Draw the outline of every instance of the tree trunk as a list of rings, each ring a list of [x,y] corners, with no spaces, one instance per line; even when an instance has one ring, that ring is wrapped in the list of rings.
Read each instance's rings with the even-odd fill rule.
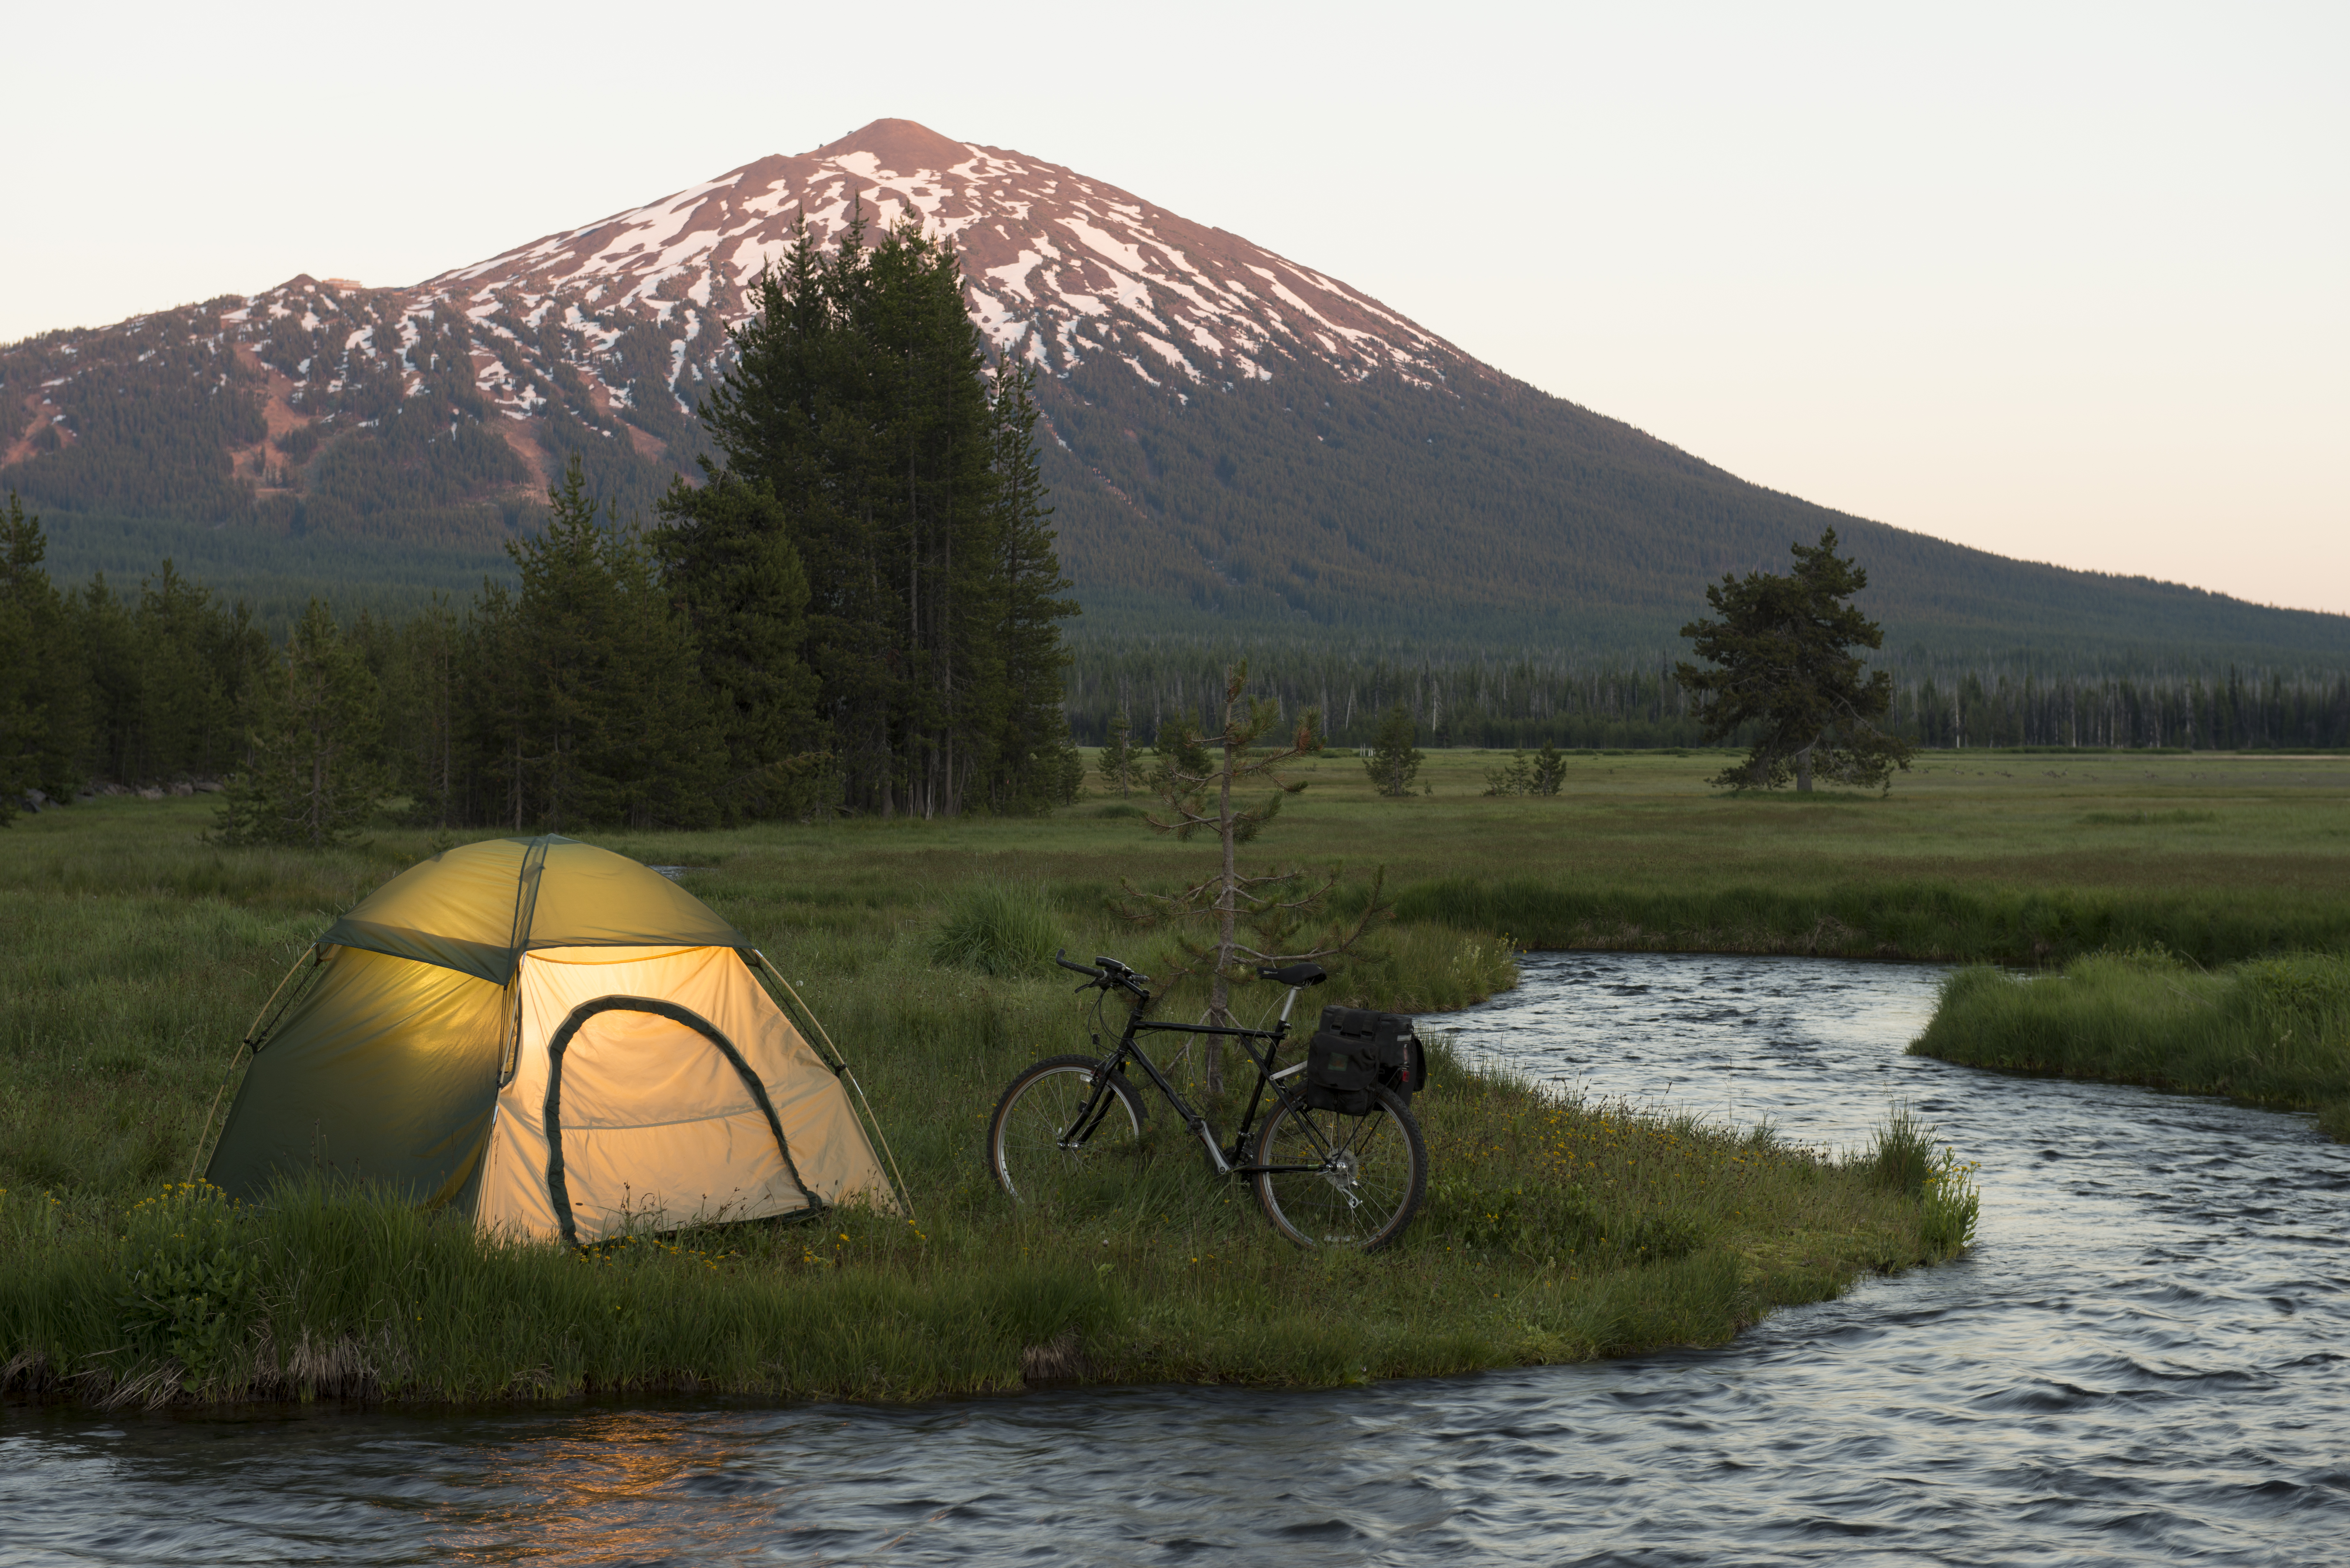
[[[1219,936],[1215,971],[1211,978],[1208,1023],[1229,1027],[1233,1022],[1229,1004],[1229,972],[1235,941],[1236,825],[1231,799],[1235,756],[1232,717],[1229,700],[1224,716],[1223,765],[1220,780],[1219,829],[1222,861],[1217,903]],[[1211,1036],[1206,1048],[1206,1083],[1210,1094],[1222,1092],[1222,1039]]]
[[[1816,740],[1806,743],[1795,755],[1797,777],[1797,788],[1799,793],[1810,793],[1813,787],[1812,756],[1817,743]]]

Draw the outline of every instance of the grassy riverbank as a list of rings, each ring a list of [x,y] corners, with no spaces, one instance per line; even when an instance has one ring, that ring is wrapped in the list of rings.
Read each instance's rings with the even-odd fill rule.
[[[1430,1200],[1399,1248],[1370,1259],[1305,1256],[1274,1238],[1243,1189],[1214,1181],[1162,1117],[1159,1157],[1095,1210],[1047,1218],[1011,1210],[984,1179],[978,1144],[993,1096],[1019,1064],[1082,1042],[1076,999],[1044,976],[992,977],[931,961],[947,909],[976,886],[1024,886],[1073,948],[1161,963],[1165,941],[1121,928],[1075,857],[1134,846],[1144,867],[1159,849],[1128,820],[785,830],[614,842],[651,863],[708,867],[684,879],[768,948],[856,1060],[909,1179],[913,1220],[867,1214],[629,1246],[590,1262],[546,1247],[501,1245],[380,1199],[301,1189],[246,1210],[182,1187],[235,1039],[285,966],[338,909],[428,849],[426,836],[386,828],[371,846],[310,857],[201,845],[201,807],[116,801],[19,823],[0,888],[0,995],[8,1066],[0,1119],[0,1361],[16,1393],[109,1399],[347,1394],[460,1400],[668,1387],[900,1398],[1062,1378],[1326,1382],[1603,1355],[1658,1344],[1720,1341],[1774,1305],[1833,1294],[1866,1272],[1932,1262],[1962,1242],[1966,1220],[1900,1170],[1662,1114],[1587,1103],[1438,1056],[1435,1089],[1420,1101],[1434,1158]],[[1513,952],[1489,935],[1400,922],[1334,989],[1348,998],[1427,1009],[1461,1005],[1513,981]]]
[[[2350,1142],[2350,957],[2300,955],[2249,961],[2211,971],[2158,950],[2085,955],[2056,972],[2024,978],[1985,967],[1960,970],[1947,981],[1937,1013],[1912,1052],[1975,1066],[2137,1084],[2189,1093],[2220,1095],[2262,1107],[2316,1111],[2321,1125],[2334,1139]]]
[[[108,1404],[342,1397],[469,1401],[669,1389],[889,1399],[1008,1390],[1046,1382],[1201,1381],[1321,1385],[1608,1355],[1663,1344],[1719,1342],[1773,1306],[1834,1296],[1862,1273],[1936,1261],[1961,1245],[1973,1214],[1964,1180],[1889,1135],[1883,1148],[1842,1161],[1679,1118],[1595,1106],[1451,1070],[1430,1142],[1440,1177],[1424,1216],[1399,1247],[1377,1256],[1303,1254],[1273,1238],[1239,1189],[1211,1181],[1194,1152],[1171,1147],[1126,1190],[1079,1214],[1019,1213],[965,1179],[977,1155],[910,1169],[917,1218],[837,1212],[825,1220],[613,1243],[587,1254],[494,1241],[399,1202],[296,1185],[249,1208],[202,1187],[172,1187],[123,1212],[78,1215],[50,1197],[16,1191],[0,1199],[0,1337],[10,1393]]]
[[[485,1397],[594,1387],[738,1387],[895,1397],[1017,1385],[1024,1375],[1328,1381],[1556,1359],[1723,1337],[1773,1304],[1831,1294],[1865,1272],[1942,1256],[1956,1221],[1929,1210],[1915,1160],[1840,1159],[1440,1064],[1424,1110],[1435,1158],[1431,1199],[1400,1250],[1367,1261],[1304,1258],[1274,1240],[1244,1193],[1212,1184],[1184,1148],[1085,1223],[1048,1226],[1002,1207],[983,1179],[977,1146],[994,1094],[1021,1064],[1081,1043],[1073,998],[1055,981],[938,966],[931,952],[949,906],[980,885],[1031,888],[1073,949],[1161,967],[1168,948],[1105,912],[1122,878],[1161,888],[1195,874],[1207,851],[1151,836],[1135,802],[1097,797],[1044,820],[842,824],[706,834],[595,836],[621,853],[665,866],[766,948],[856,1060],[913,1187],[918,1225],[873,1218],[697,1240],[711,1262],[648,1246],[594,1267],[547,1251],[495,1249],[392,1207],[314,1196],[219,1220],[252,1278],[226,1281],[256,1360],[206,1363],[194,1380],[212,1391],[366,1387],[426,1397]],[[1724,799],[1704,789],[1716,756],[1579,755],[1558,799],[1483,798],[1483,772],[1504,757],[1433,753],[1412,800],[1375,798],[1354,758],[1324,758],[1261,848],[1285,860],[1386,867],[1401,919],[1322,996],[1421,1012],[1461,1005],[1511,982],[1513,943],[2057,961],[2099,945],[2163,944],[2209,964],[2287,948],[2350,946],[2350,838],[2342,813],[2350,762],[2218,756],[1932,756],[1888,798]],[[0,1354],[17,1386],[136,1393],[161,1329],[121,1299],[146,1256],[129,1211],[189,1172],[234,1041],[285,968],[340,909],[432,848],[431,833],[384,826],[366,846],[316,856],[205,846],[205,801],[113,799],[21,819],[0,837]],[[837,1333],[782,1334],[782,1324],[837,1324]]]

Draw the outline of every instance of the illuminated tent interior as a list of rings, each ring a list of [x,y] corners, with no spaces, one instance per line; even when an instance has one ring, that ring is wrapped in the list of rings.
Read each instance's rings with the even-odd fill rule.
[[[691,894],[634,860],[558,836],[482,842],[449,850],[395,877],[324,932],[298,967],[290,995],[249,1037],[255,1053],[206,1174],[234,1197],[261,1198],[276,1177],[322,1169],[403,1189],[428,1207],[452,1206],[485,1230],[588,1243],[622,1231],[806,1212],[856,1199],[895,1211],[898,1203],[848,1096],[855,1077],[801,1034],[752,965],[774,973],[746,939]]]

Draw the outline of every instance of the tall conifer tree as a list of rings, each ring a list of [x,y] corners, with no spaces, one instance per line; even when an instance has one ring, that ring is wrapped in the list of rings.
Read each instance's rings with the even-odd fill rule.
[[[84,744],[88,705],[83,674],[68,626],[65,604],[43,567],[47,545],[37,516],[27,514],[13,490],[0,516],[0,824],[6,824],[33,790],[64,800],[79,782],[78,763]]]
[[[817,680],[802,658],[809,589],[780,505],[771,493],[705,462],[701,487],[676,481],[659,504],[663,524],[648,536],[665,585],[695,639],[702,678],[712,690],[726,760],[720,803],[729,817],[806,816],[825,804],[824,776],[832,763],[816,713]]]
[[[1790,574],[1727,575],[1705,595],[1721,618],[1685,624],[1681,631],[1710,667],[1679,662],[1675,678],[1703,703],[1698,712],[1710,740],[1718,743],[1750,724],[1757,731],[1747,759],[1715,776],[1715,784],[1739,789],[1779,787],[1792,776],[1799,792],[1811,792],[1815,773],[1835,783],[1889,788],[1891,772],[1908,769],[1913,747],[1884,728],[1893,699],[1890,675],[1882,670],[1866,674],[1857,648],[1881,649],[1883,630],[1847,601],[1868,582],[1854,560],[1835,555],[1838,538],[1830,527],[1814,545],[1791,545],[1798,566]]]
[[[860,212],[855,212],[837,250],[821,254],[803,222],[783,265],[761,278],[756,316],[735,334],[737,369],[703,405],[702,417],[732,474],[772,497],[808,576],[806,649],[848,805],[886,814],[951,815],[974,806],[1027,810],[1073,793],[1077,772],[1061,710],[1059,617],[1069,613],[1033,456],[1035,410],[1017,374],[990,381],[981,340],[964,308],[960,263],[951,245],[927,239],[911,215],[868,247]]]
[[[322,603],[313,598],[281,654],[258,680],[244,768],[231,780],[219,812],[219,837],[229,844],[278,844],[319,848],[348,841],[374,811],[387,783],[378,764],[381,731],[377,681]]]
[[[575,460],[549,495],[549,519],[541,535],[509,546],[520,576],[519,590],[486,589],[472,648],[474,755],[495,820],[559,831],[594,824],[696,826],[713,821],[723,753],[716,714],[685,621],[659,583],[649,549],[634,532],[608,526],[589,495],[581,465]]]

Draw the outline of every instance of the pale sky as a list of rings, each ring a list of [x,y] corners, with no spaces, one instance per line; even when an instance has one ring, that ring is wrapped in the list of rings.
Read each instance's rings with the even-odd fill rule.
[[[1636,425],[1756,483],[1898,525],[2025,558],[2187,582],[2262,602],[2350,613],[2350,5],[1409,5],[865,6],[763,4],[324,6],[53,5],[12,14],[0,79],[0,340],[274,284],[299,272],[400,285],[650,200],[769,152],[802,152],[884,115],[1065,164],[1343,278],[1512,375]]]

